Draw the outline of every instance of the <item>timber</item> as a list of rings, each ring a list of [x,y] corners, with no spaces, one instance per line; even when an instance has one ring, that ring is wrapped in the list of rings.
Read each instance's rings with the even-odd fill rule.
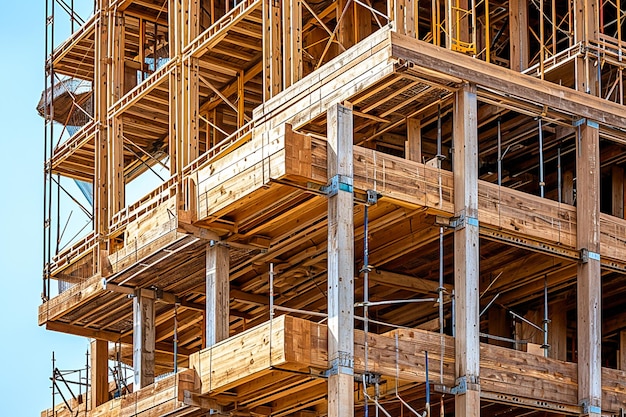
[[[38,108],[45,122],[44,269],[38,324],[46,329],[93,339],[87,374],[89,389],[74,397],[56,380],[66,400],[41,416],[132,417],[268,416],[333,417],[420,414],[456,416],[619,415],[626,405],[626,235],[624,170],[626,166],[625,69],[626,21],[620,1],[575,0],[568,8],[557,0],[534,1],[296,0],[97,0],[92,17],[74,15],[72,1],[46,18],[48,30],[68,36],[46,44],[46,88]],[[74,196],[67,180],[79,180],[83,195]],[[126,367],[130,376],[123,384],[118,371]],[[75,21],[59,24],[67,11]],[[57,207],[72,208],[70,220]]]

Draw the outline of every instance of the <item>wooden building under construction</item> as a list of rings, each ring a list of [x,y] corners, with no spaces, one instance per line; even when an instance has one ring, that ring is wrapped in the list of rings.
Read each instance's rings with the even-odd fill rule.
[[[44,417],[279,416],[608,416],[623,415],[626,408],[626,222],[624,218],[626,147],[624,4],[613,0],[97,0],[92,17],[82,22],[64,0],[47,0],[48,26],[63,9],[70,12],[71,33],[63,43],[48,29],[47,84],[39,108],[46,121],[46,138],[43,302],[39,308],[39,324],[48,329],[92,338],[88,390],[41,413]],[[54,245],[64,224],[54,214],[62,177],[83,182],[93,199],[89,228],[64,249]],[[158,186],[136,201],[127,198],[129,186],[159,167],[167,173]],[[132,367],[132,381],[121,383],[114,371],[119,363]]]

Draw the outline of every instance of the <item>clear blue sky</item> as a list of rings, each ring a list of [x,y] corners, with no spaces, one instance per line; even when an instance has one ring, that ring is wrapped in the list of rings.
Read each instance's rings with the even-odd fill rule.
[[[45,0],[0,1],[0,142],[2,146],[0,153],[0,229],[1,233],[0,262],[0,338],[0,406],[0,416],[40,416],[40,411],[51,406],[50,376],[51,372],[51,351],[56,351],[60,369],[69,369],[84,366],[85,352],[89,345],[87,339],[47,331],[37,326],[37,308],[40,303],[42,259],[43,122],[35,110],[43,85]],[[88,10],[94,2],[77,0]]]

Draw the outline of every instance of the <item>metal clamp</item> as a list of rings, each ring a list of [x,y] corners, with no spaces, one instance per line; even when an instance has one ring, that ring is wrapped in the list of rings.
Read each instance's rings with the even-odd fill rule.
[[[382,195],[378,193],[374,190],[366,190],[366,204],[369,205],[373,205],[377,204],[378,200]]]
[[[328,377],[332,375],[344,374],[349,375],[354,375],[354,361],[353,356],[351,353],[339,351],[338,356],[330,361],[330,368],[325,372],[325,376]]]
[[[590,404],[588,399],[585,399],[581,401],[582,410],[582,414],[585,415],[592,414],[596,414],[600,415],[602,411],[600,406],[592,405]]]

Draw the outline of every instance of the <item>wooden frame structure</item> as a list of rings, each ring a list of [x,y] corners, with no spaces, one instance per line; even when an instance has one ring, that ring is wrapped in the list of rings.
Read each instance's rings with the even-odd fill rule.
[[[330,416],[405,415],[508,416],[617,415],[626,408],[626,221],[625,217],[626,111],[624,107],[624,8],[620,1],[572,0],[567,2],[412,0],[98,0],[94,15],[46,57],[51,92],[45,106],[47,133],[44,299],[39,309],[39,324],[53,330],[94,338],[89,397],[81,411],[86,416]],[[93,190],[93,229],[66,249],[51,250],[55,225],[51,208],[59,176],[90,182]],[[59,76],[80,79],[92,84],[88,121],[54,147],[54,125],[65,118],[54,106]],[[134,383],[117,399],[106,365],[107,345],[109,357],[134,367]],[[165,166],[170,175],[138,201],[128,201],[128,186],[159,165]],[[68,402],[41,413],[47,417],[76,415]],[[49,288],[53,279],[67,284],[55,295]]]

